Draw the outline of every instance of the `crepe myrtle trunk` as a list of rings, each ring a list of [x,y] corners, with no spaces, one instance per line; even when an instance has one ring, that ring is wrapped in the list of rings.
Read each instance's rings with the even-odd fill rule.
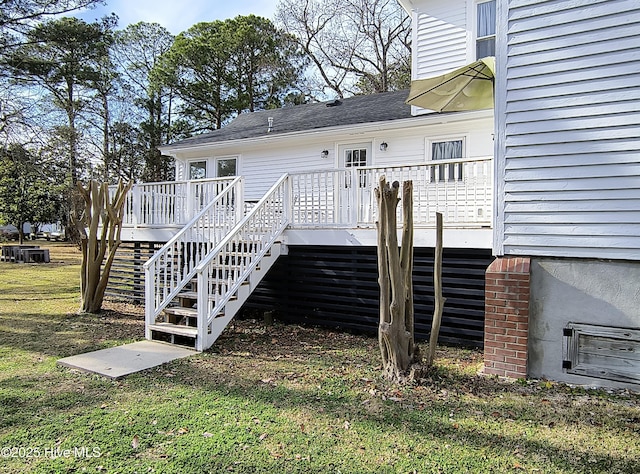
[[[411,366],[417,358],[414,334],[414,314],[412,276],[413,264],[413,181],[404,181],[402,190],[403,212],[403,229],[401,247],[398,246],[396,214],[397,206],[400,200],[398,196],[400,185],[397,181],[390,185],[382,175],[379,180],[379,185],[375,190],[378,207],[377,244],[380,296],[380,317],[378,334],[384,373],[391,380],[401,382],[410,377]]]
[[[131,187],[131,183],[125,185],[121,180],[113,197],[109,198],[109,189],[106,183],[101,184],[92,180],[85,189],[80,182],[77,186],[84,201],[84,211],[80,219],[75,220],[75,226],[81,237],[82,262],[81,267],[81,295],[82,299],[80,313],[100,313],[111,268],[117,249],[121,242],[120,238],[126,194]]]

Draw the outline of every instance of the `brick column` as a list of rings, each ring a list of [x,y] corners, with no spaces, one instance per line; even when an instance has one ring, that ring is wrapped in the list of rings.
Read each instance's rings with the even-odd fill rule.
[[[524,378],[527,374],[527,350],[529,315],[530,285],[530,259],[525,257],[503,257],[495,259],[486,270],[485,293],[484,357],[485,361],[484,373],[506,377],[517,378]]]

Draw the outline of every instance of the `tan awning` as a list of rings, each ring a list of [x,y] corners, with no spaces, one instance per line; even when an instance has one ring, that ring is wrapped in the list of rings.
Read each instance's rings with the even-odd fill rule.
[[[495,62],[495,57],[487,57],[440,76],[412,81],[409,97],[405,103],[427,109],[441,112],[446,111],[458,111],[488,109],[493,107],[493,97]]]

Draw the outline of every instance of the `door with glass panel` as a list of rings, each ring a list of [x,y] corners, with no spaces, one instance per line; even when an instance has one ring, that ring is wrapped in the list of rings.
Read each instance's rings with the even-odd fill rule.
[[[202,188],[203,184],[197,181],[202,180],[208,177],[207,166],[207,159],[201,159],[188,162],[188,167],[189,191],[188,196],[192,196],[189,203],[187,203],[187,211],[189,219],[206,204],[206,197],[203,192]]]
[[[369,179],[365,173],[358,172],[357,168],[365,167],[371,165],[371,142],[365,142],[363,143],[347,144],[339,146],[339,166],[345,168],[344,177],[341,183],[342,188],[339,207],[341,222],[346,223],[354,223],[362,220],[366,220],[370,217],[371,201],[371,192]]]
[[[465,157],[465,141],[463,137],[433,140],[429,142],[429,158],[432,163],[439,162],[444,163],[429,167],[430,180],[431,184],[428,188],[427,201],[429,205],[427,210],[428,216],[424,216],[431,222],[435,222],[435,212],[440,212],[444,214],[446,220],[450,221],[455,220],[457,210],[462,210],[462,206],[466,205],[464,197],[465,193],[463,177],[464,173],[464,163],[460,161]]]

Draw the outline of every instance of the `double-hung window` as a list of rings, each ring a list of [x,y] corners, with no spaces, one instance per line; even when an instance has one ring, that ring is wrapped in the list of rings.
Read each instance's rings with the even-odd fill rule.
[[[216,165],[216,177],[220,178],[224,177],[237,176],[237,157],[221,157],[215,159]]]
[[[435,161],[440,160],[449,160],[462,159],[464,156],[464,138],[458,138],[458,139],[430,141],[430,159]],[[442,182],[458,181],[462,180],[462,163],[449,163],[435,167],[435,171],[430,180],[435,181],[437,175],[438,181]]]
[[[207,160],[200,160],[198,161],[189,161],[189,167],[188,176],[189,180],[202,179],[207,177]]]
[[[496,15],[496,0],[481,2],[476,4],[476,59],[480,59],[489,56],[495,56]]]

